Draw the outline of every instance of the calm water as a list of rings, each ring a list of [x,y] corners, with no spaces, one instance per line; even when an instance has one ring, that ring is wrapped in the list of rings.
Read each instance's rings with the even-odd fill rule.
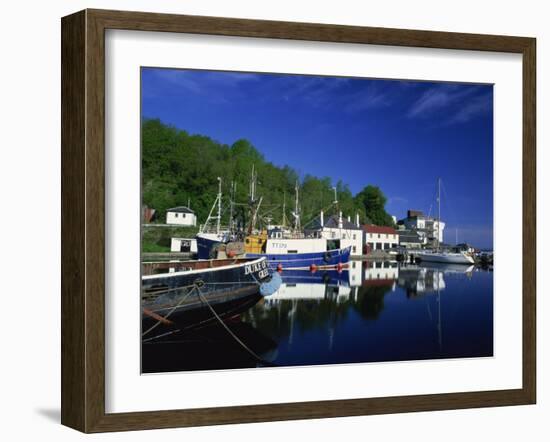
[[[352,262],[353,268],[340,274],[336,273],[283,272],[283,284],[275,295],[261,299],[251,308],[229,322],[229,328],[264,362],[259,362],[239,345],[219,324],[142,346],[142,370],[146,372],[240,368],[267,365],[286,366],[467,357],[484,357],[493,355],[493,273],[464,266],[437,266],[399,265],[395,263],[370,263]]]

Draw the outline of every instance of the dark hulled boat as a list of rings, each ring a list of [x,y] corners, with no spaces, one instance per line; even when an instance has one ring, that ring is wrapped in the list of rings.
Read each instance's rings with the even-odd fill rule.
[[[142,276],[142,293],[141,297],[142,317],[142,335],[145,339],[160,332],[175,328],[189,328],[217,318],[212,313],[211,308],[222,318],[233,316],[249,308],[259,300],[261,291],[265,293],[266,288],[273,291],[278,275],[274,280],[265,258],[251,260],[246,259],[195,261],[183,263],[184,270],[180,271]],[[153,334],[151,328],[156,328]]]

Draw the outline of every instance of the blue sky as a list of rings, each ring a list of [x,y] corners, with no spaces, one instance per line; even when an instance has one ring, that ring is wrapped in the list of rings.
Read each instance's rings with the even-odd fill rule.
[[[206,135],[226,145],[245,137],[274,164],[291,166],[301,173],[344,180],[355,194],[368,184],[378,185],[389,199],[385,209],[399,219],[405,216],[407,208],[434,212],[436,182],[438,177],[442,178],[444,189],[442,196],[442,219],[448,223],[444,240],[454,244],[456,228],[459,242],[467,241],[479,247],[492,247],[493,212],[493,86],[487,85],[292,75],[142,68],[142,116],[161,120],[191,133]]]

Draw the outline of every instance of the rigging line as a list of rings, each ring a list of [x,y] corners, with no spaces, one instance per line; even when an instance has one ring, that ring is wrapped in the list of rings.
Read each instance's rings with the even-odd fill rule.
[[[252,350],[242,341],[238,338],[218,315],[208,301],[203,295],[199,287],[197,287],[199,297],[207,306],[210,310],[214,316],[220,323],[224,328],[241,346],[244,349],[255,359],[262,364],[269,366],[276,366],[276,364],[264,360],[260,357]]]
[[[328,212],[328,210],[334,206],[334,202],[331,202],[329,205],[322,209],[323,212]],[[307,223],[303,224],[302,223],[302,228],[303,228],[307,226],[316,220],[317,217],[314,217],[314,218],[308,221]]]
[[[437,202],[438,191],[438,187],[436,183],[433,195],[430,202],[428,214],[428,217],[431,217],[431,214],[433,206],[433,202],[435,201]]]
[[[458,219],[454,210],[451,205],[446,202],[450,201],[446,188],[444,184],[443,180],[441,180],[441,186],[445,195],[445,199],[446,203],[445,202],[446,207],[451,213],[452,220],[453,220],[455,224],[455,228],[459,227],[458,226]]]
[[[177,291],[193,287],[195,285],[187,285],[189,286],[185,286],[168,289],[160,291],[153,291],[146,293],[144,293],[142,297],[145,296],[145,297],[149,297],[152,295],[157,295],[167,293],[174,291]]]

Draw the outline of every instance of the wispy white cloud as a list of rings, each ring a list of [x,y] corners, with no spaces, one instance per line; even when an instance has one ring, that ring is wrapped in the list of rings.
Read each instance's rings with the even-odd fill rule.
[[[354,112],[377,108],[384,107],[391,105],[393,100],[389,93],[384,88],[379,86],[375,83],[369,83],[369,86],[345,97],[346,103],[345,110],[349,112]]]
[[[444,112],[449,116],[445,124],[463,123],[468,121],[477,116],[487,112],[492,108],[492,93],[485,93],[481,95],[476,95],[480,88],[476,86],[462,86],[451,84],[437,84],[426,91],[412,104],[407,113],[407,118],[427,118],[439,113]]]
[[[312,77],[292,76],[282,80],[284,93],[279,97],[285,101],[289,102],[294,101],[302,101],[314,107],[324,109],[335,109],[351,113],[387,106],[391,103],[391,98],[382,85],[373,82],[365,83],[365,87],[359,89],[349,78],[321,77]]]
[[[230,72],[198,71],[171,69],[157,69],[154,73],[158,78],[186,91],[196,94],[216,96],[212,92],[217,93],[222,89],[228,92],[228,88],[237,91],[245,83],[253,81],[258,81],[258,74],[250,73]]]
[[[190,92],[197,93],[201,93],[202,88],[198,81],[194,80],[188,75],[188,71],[184,71],[171,69],[159,69],[154,71],[156,76],[160,79],[182,88]]]
[[[488,113],[492,108],[492,94],[488,93],[479,96],[474,98],[470,100],[461,107],[449,121],[449,123],[461,123],[466,122],[478,115]]]

